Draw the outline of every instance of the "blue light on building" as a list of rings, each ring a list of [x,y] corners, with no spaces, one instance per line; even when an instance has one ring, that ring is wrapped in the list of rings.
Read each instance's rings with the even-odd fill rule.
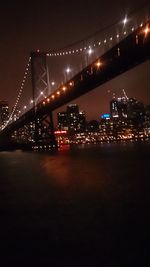
[[[107,114],[102,114],[101,117],[101,119],[110,119],[110,114],[106,113]]]

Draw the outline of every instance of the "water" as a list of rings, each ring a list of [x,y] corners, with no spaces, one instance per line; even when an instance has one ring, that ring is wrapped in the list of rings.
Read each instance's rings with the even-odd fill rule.
[[[12,152],[0,152],[0,194],[1,198],[0,205],[1,222],[0,239],[1,247],[0,251],[1,257],[1,266],[149,266],[147,257],[149,252],[148,248],[149,242],[149,209],[150,197],[149,193],[150,185],[150,143],[109,144],[92,146],[79,146],[67,151],[62,151],[56,154],[27,152],[18,151]]]

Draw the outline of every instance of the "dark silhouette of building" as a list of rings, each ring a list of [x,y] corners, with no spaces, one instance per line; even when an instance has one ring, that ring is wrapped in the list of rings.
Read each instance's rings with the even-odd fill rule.
[[[95,132],[99,131],[99,122],[96,120],[92,120],[88,122],[87,125],[87,130],[90,132]]]

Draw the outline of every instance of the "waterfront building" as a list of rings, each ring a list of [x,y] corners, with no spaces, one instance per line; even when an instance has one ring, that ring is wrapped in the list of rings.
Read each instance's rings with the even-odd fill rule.
[[[66,111],[64,112],[59,112],[57,115],[57,128],[60,130],[66,130],[70,133],[68,134],[73,134],[78,132],[82,132],[85,131],[86,125],[86,117],[84,111],[79,111],[79,108],[77,104],[70,104],[69,106],[68,104]]]

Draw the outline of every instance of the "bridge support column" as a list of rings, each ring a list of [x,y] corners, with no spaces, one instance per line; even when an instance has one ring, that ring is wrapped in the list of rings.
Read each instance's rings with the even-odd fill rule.
[[[47,56],[45,52],[41,52],[37,51],[38,52],[31,52],[31,67],[32,83],[32,87],[33,103],[33,107],[35,107],[38,102],[43,98],[43,95],[47,96],[50,94],[50,90],[49,75],[47,61]],[[44,94],[41,95],[41,92]]]
[[[53,117],[52,112],[48,112],[48,114],[41,115],[36,117],[35,120],[35,131],[34,138],[35,146],[46,148],[47,148],[50,150],[57,150],[57,143],[55,137],[54,130]],[[36,116],[36,113],[35,114]]]
[[[56,149],[57,147],[56,141],[54,133],[54,127],[53,120],[52,111],[47,111],[47,113],[41,114],[37,114],[37,109],[36,105],[40,102],[41,98],[41,95],[43,99],[43,93],[46,97],[50,94],[49,75],[47,63],[47,56],[45,52],[42,52],[38,51],[36,52],[31,52],[31,62],[32,84],[33,105],[34,111],[34,123],[33,121],[34,127],[34,139],[35,145],[45,146],[45,148],[48,144],[52,149]],[[42,91],[42,96],[41,94]]]

